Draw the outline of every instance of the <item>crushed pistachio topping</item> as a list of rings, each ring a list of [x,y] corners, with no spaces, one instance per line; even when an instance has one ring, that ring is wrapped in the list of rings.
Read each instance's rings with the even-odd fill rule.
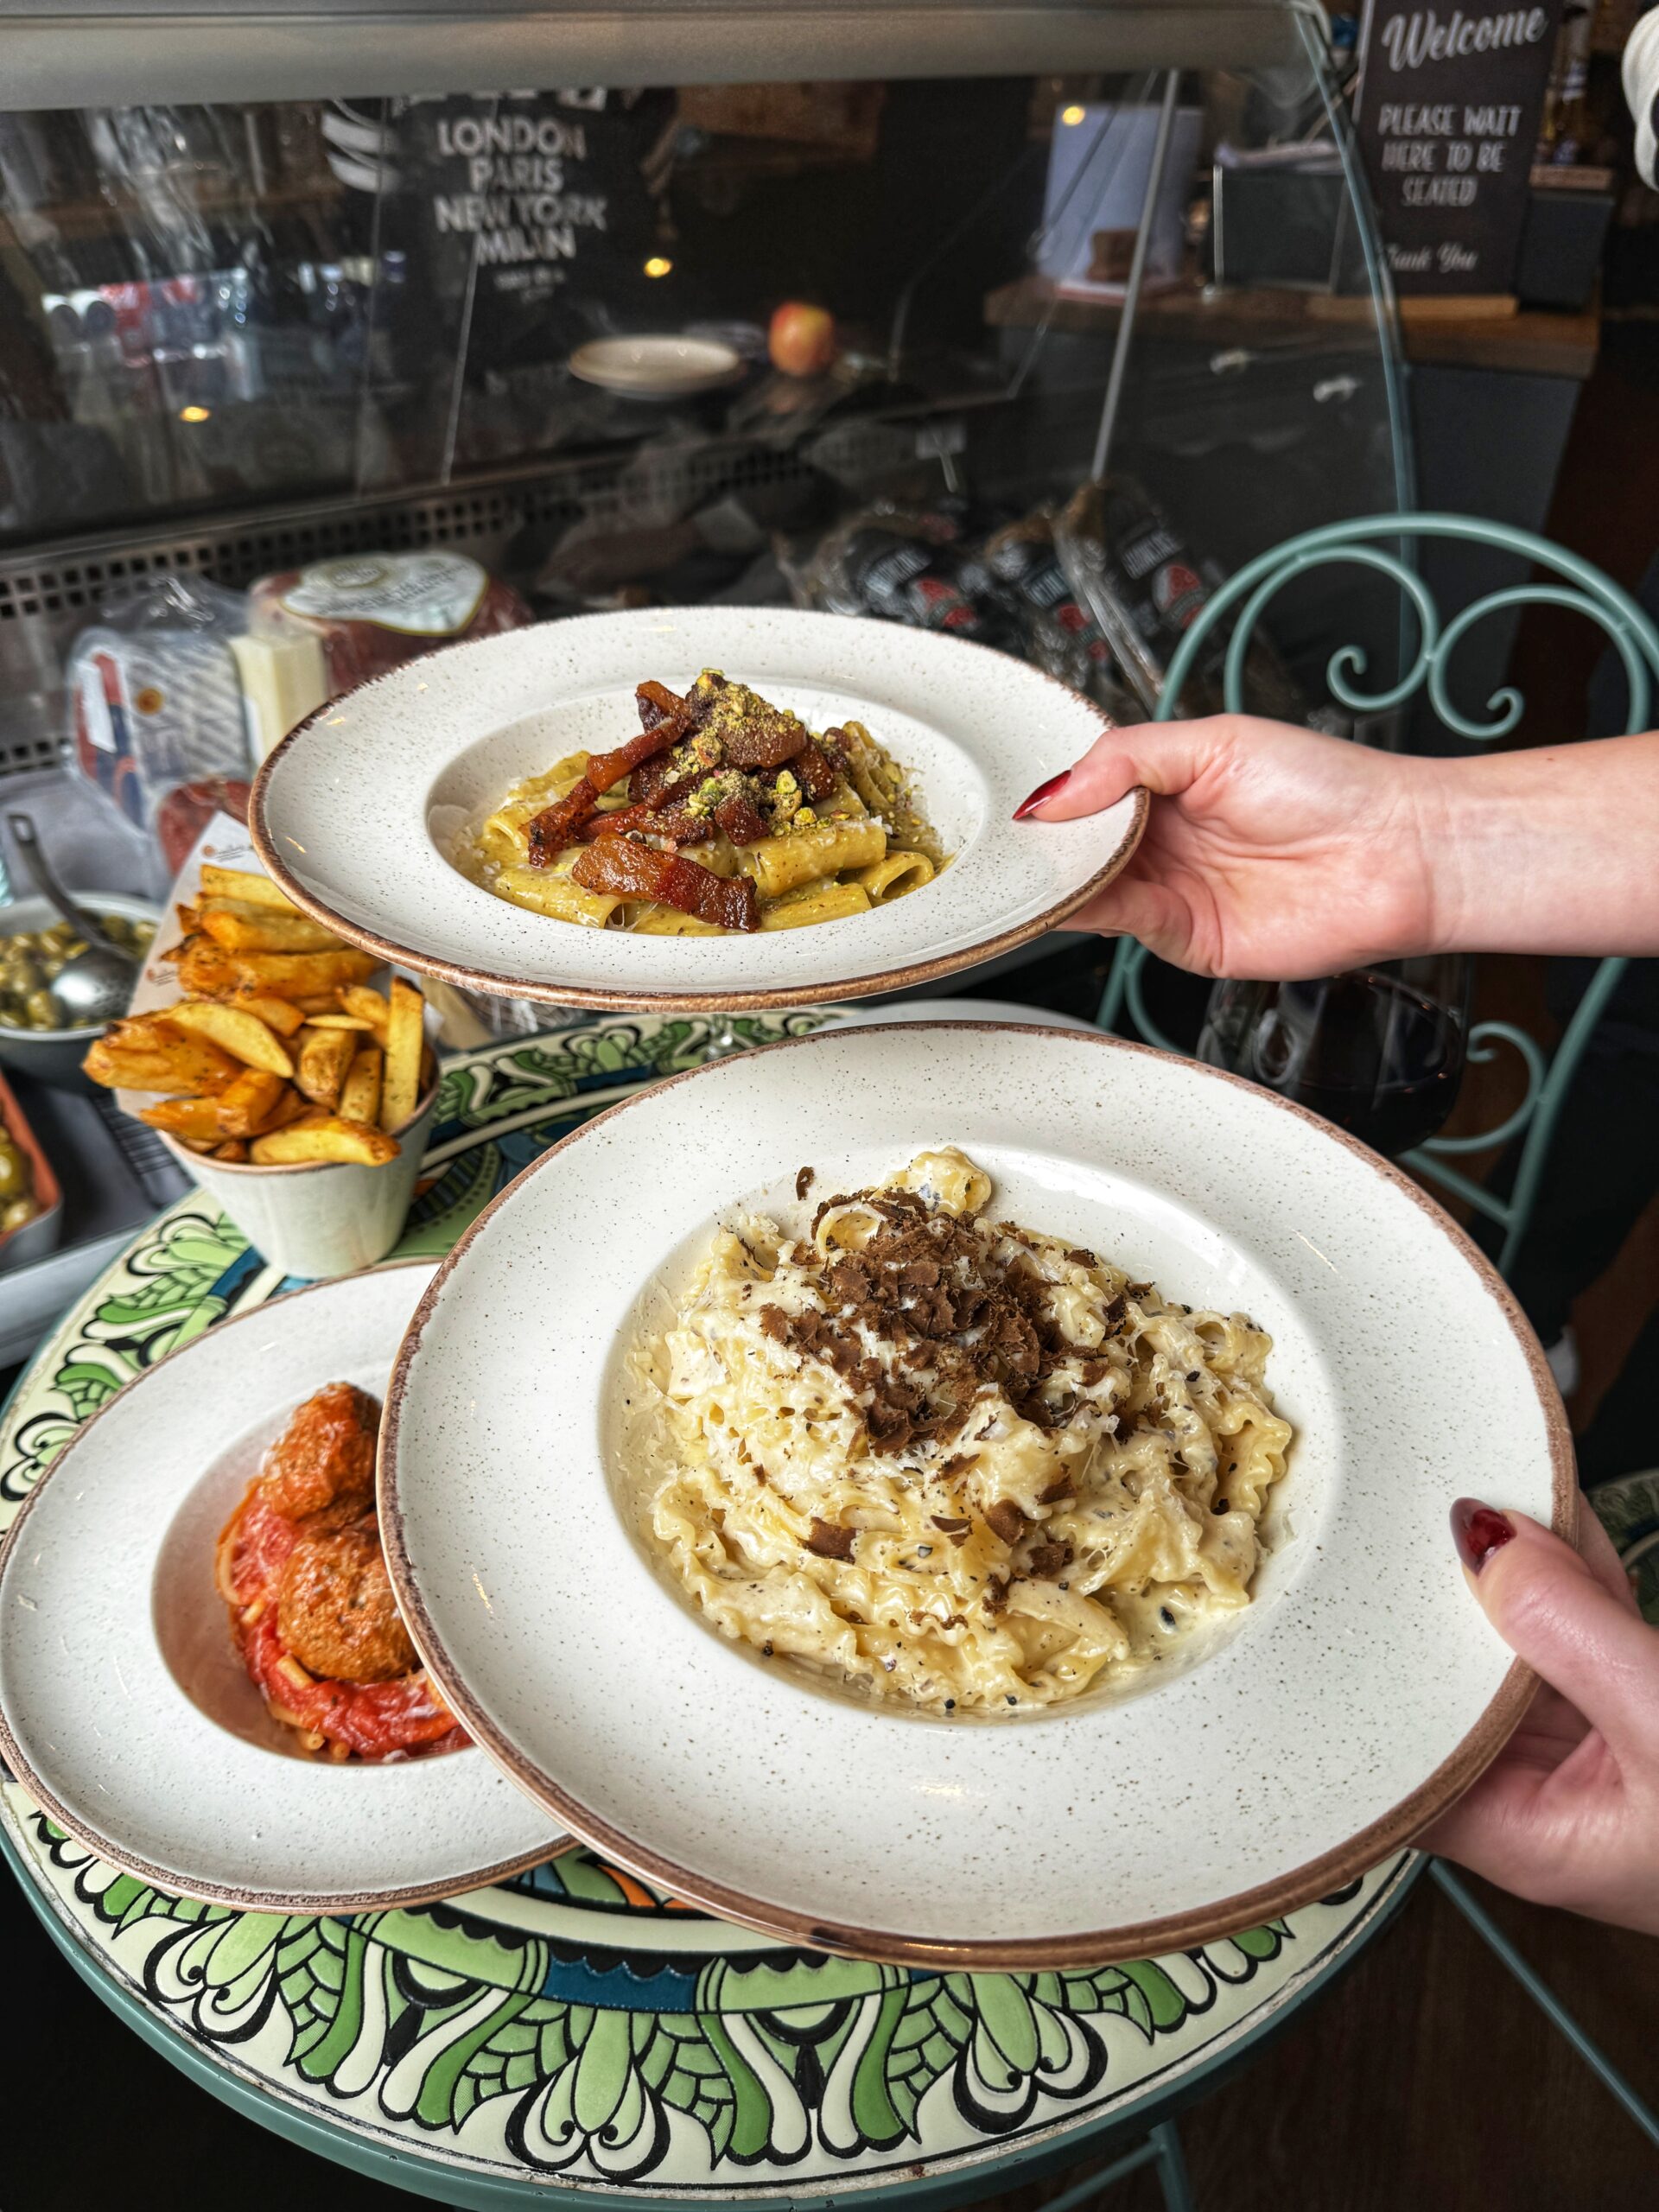
[[[741,771],[723,769],[705,779],[685,802],[688,811],[700,818],[709,818],[722,798],[729,796],[741,797],[745,793],[745,781]]]

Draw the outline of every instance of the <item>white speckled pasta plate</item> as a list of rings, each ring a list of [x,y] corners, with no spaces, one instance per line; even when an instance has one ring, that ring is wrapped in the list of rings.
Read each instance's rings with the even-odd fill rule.
[[[1482,1770],[1523,1711],[1532,1683],[1483,1618],[1456,1565],[1446,1509],[1466,1491],[1572,1530],[1576,1493],[1564,1415],[1536,1344],[1500,1281],[1448,1218],[1397,1170],[1317,1118],[1232,1077],[1093,1033],[953,1023],[839,1029],[724,1061],[653,1089],[596,1118],[526,1170],[467,1231],[419,1305],[390,1387],[379,1469],[382,1530],[400,1603],[423,1656],[481,1745],[574,1833],[673,1894],[791,1941],[887,1961],[974,1969],[1078,1966],[1189,1946],[1325,1896],[1413,1836]],[[995,1213],[1084,1243],[1183,1302],[1247,1312],[1274,1337],[1268,1384],[1299,1433],[1249,1605],[1188,1665],[1154,1674],[1140,1689],[995,1722],[950,1722],[859,1705],[716,1635],[654,1571],[618,1507],[628,1477],[623,1355],[652,1286],[671,1290],[721,1216],[751,1204],[799,1224],[796,1171],[810,1163],[819,1193],[857,1187],[941,1142],[958,1143],[995,1177]]]
[[[1109,727],[1096,708],[1043,672],[983,646],[872,620],[785,610],[700,607],[577,617],[461,645],[413,663],[323,709],[285,739],[260,770],[249,817],[258,854],[296,904],[377,956],[471,988],[560,1003],[655,1011],[785,1006],[913,986],[1010,950],[1054,926],[1109,880],[1134,854],[1149,802],[1139,791],[1099,815],[1058,825],[1012,822],[1013,810],[1033,788],[1073,762]],[[745,936],[666,938],[583,927],[522,910],[470,882],[448,859],[458,831],[480,819],[510,785],[575,749],[613,747],[638,729],[633,687],[648,677],[683,689],[707,665],[747,682],[818,730],[857,719],[915,776],[925,809],[954,859],[931,884],[869,912],[807,927]]]
[[[213,1578],[215,1539],[293,1407],[330,1380],[348,1381],[381,1395],[402,1330],[434,1269],[413,1262],[296,1292],[228,1321],[145,1370],[80,1428],[29,1497],[0,1554],[0,1749],[47,1814],[104,1859],[166,1889],[257,1911],[335,1912],[406,1904],[461,1891],[546,1859],[569,1839],[473,1747],[406,1763],[337,1764],[293,1755],[239,1664]]]

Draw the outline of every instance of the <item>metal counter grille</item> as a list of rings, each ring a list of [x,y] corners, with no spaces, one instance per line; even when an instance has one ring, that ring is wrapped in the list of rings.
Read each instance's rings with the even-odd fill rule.
[[[203,576],[232,589],[244,588],[261,575],[353,552],[443,546],[465,550],[498,571],[516,539],[532,528],[551,538],[583,518],[623,528],[648,509],[655,518],[689,513],[717,486],[804,480],[814,465],[816,442],[778,447],[710,442],[521,469],[435,490],[390,496],[334,496],[264,510],[164,522],[0,555],[0,778],[58,759],[67,741],[61,670],[69,645],[105,598],[147,577],[167,574]],[[843,485],[871,484],[918,458],[917,424],[874,422],[835,427],[833,466]]]

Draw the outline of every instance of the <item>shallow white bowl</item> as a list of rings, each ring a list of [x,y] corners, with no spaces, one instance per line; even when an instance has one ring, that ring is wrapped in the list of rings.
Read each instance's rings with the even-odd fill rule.
[[[383,1395],[397,1342],[433,1268],[417,1262],[293,1294],[222,1325],[143,1373],[80,1429],[25,1504],[0,1555],[0,1748],[11,1769],[52,1817],[101,1857],[170,1891],[260,1910],[334,1912],[411,1903],[471,1888],[550,1856],[563,1840],[560,1829],[473,1748],[395,1764],[335,1764],[294,1755],[236,1656],[213,1573],[215,1540],[293,1407],[327,1382],[342,1379]]]
[[[400,1602],[419,1649],[481,1745],[573,1831],[676,1895],[800,1943],[918,1965],[1037,1968],[1160,1955],[1305,1905],[1357,1875],[1414,1834],[1479,1773],[1521,1715],[1532,1686],[1469,1596],[1446,1527],[1452,1498],[1470,1492],[1571,1529],[1576,1491],[1563,1412],[1536,1344],[1499,1280],[1446,1217],[1392,1166],[1313,1116],[1234,1077],[1091,1033],[957,1024],[839,1029],[714,1064],[601,1115],[525,1171],[469,1229],[424,1296],[398,1358],[381,1440],[381,1525]],[[1249,1609],[1142,1688],[1001,1721],[952,1722],[862,1707],[716,1635],[658,1577],[616,1503],[628,1470],[621,1352],[638,1328],[640,1300],[676,1287],[722,1215],[751,1203],[799,1224],[796,1170],[811,1163],[818,1192],[853,1189],[941,1142],[957,1141],[995,1175],[997,1214],[1077,1239],[1185,1302],[1247,1312],[1274,1336],[1268,1381],[1299,1433]]]
[[[724,387],[744,373],[744,359],[735,348],[722,340],[704,337],[665,334],[614,337],[588,341],[571,353],[567,366],[577,379],[621,395],[645,399],[666,399]]]
[[[912,987],[1007,950],[1057,925],[1126,864],[1143,829],[1148,799],[1138,791],[1101,814],[1060,824],[1012,822],[1013,810],[1033,787],[1074,761],[1108,727],[1096,709],[1054,679],[998,652],[894,625],[783,609],[650,609],[552,622],[434,654],[334,702],[288,736],[261,767],[249,815],[259,856],[296,904],[365,950],[467,988],[558,1003],[658,1010],[786,1006]],[[638,729],[633,687],[649,677],[682,689],[707,664],[747,681],[818,729],[859,719],[917,776],[927,813],[955,860],[931,885],[870,912],[792,931],[718,937],[653,937],[585,928],[523,911],[472,884],[447,857],[462,825],[476,822],[510,785],[575,749],[613,747]]]

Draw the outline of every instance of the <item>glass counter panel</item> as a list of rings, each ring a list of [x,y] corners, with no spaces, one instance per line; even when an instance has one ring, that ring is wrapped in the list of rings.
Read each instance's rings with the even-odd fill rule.
[[[53,671],[97,594],[57,588],[67,563],[110,582],[166,563],[168,539],[192,545],[188,563],[234,588],[305,556],[308,515],[321,550],[464,542],[528,595],[537,614],[686,599],[784,600],[947,624],[1029,650],[1040,612],[983,584],[984,548],[1000,532],[1037,534],[1090,474],[1142,200],[1161,72],[1109,75],[586,89],[0,114],[0,671],[35,747],[60,707]],[[1196,575],[1213,578],[1302,527],[1402,505],[1409,488],[1391,323],[1321,55],[1287,65],[1184,75],[1109,465],[1167,519]],[[1394,613],[1359,619],[1340,574],[1276,609],[1269,625],[1311,696],[1331,644],[1374,637],[1382,677]],[[864,527],[933,550],[883,561]]]

